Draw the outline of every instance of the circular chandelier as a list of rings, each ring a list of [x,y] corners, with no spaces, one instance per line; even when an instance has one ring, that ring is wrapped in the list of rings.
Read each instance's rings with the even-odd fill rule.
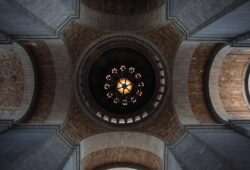
[[[112,68],[111,73],[111,74],[106,75],[106,82],[104,86],[104,88],[106,92],[106,96],[116,104],[121,104],[124,106],[128,105],[130,103],[136,103],[138,98],[143,95],[143,94],[142,90],[144,86],[144,82],[142,80],[142,76],[141,74],[136,72],[134,67],[128,67],[128,69],[125,65],[121,65],[120,68]]]

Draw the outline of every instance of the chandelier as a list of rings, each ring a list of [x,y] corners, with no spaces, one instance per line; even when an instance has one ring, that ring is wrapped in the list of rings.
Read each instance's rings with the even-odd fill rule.
[[[143,94],[142,90],[144,86],[144,82],[142,80],[142,76],[141,74],[136,72],[134,67],[129,67],[128,69],[125,65],[121,65],[120,68],[112,68],[111,73],[107,75],[106,76],[106,82],[104,86],[106,93],[107,98],[113,101],[113,103],[117,104],[121,104],[124,106],[128,105],[130,103],[136,103],[138,98]]]

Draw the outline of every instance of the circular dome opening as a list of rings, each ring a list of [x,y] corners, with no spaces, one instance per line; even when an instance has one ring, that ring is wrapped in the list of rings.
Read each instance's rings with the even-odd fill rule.
[[[88,80],[89,84],[90,91],[94,99],[102,108],[102,109],[114,114],[129,115],[139,111],[144,106],[149,102],[153,96],[156,83],[156,74],[152,65],[144,55],[136,50],[131,48],[123,47],[117,47],[108,50],[98,56],[94,62],[90,67]]]
[[[133,37],[120,36],[122,37],[114,37],[103,40],[89,47],[87,51],[83,55],[82,59],[79,63],[78,72],[78,86],[77,94],[82,107],[91,118],[117,126],[122,126],[137,123],[147,119],[152,115],[156,115],[160,109],[160,105],[165,97],[166,93],[166,87],[168,84],[167,78],[168,72],[159,52],[143,41]]]

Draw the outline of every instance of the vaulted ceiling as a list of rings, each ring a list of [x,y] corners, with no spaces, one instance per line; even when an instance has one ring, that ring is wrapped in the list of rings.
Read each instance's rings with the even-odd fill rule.
[[[250,120],[249,70],[250,52],[249,48],[250,14],[250,2],[246,0],[212,0],[208,1],[184,0],[131,0],[127,1],[117,0],[57,0],[2,0],[0,5],[0,115],[1,129],[5,130],[11,127],[35,125],[41,127],[55,126],[59,127],[59,133],[72,145],[77,145],[81,156],[77,153],[81,169],[94,169],[110,163],[130,163],[150,169],[161,169],[166,168],[166,159],[170,159],[174,162],[174,157],[182,152],[177,149],[188,147],[188,143],[182,141],[191,141],[199,143],[199,148],[206,148],[195,136],[201,132],[189,130],[193,135],[188,136],[186,126],[193,126],[201,129],[210,126],[219,128],[221,134],[227,133],[232,120],[239,121],[246,121]],[[156,109],[152,111],[152,115],[137,123],[137,119],[144,119],[143,114],[149,110],[140,107],[141,115],[133,118],[134,125],[129,125],[128,118],[117,119],[117,124],[123,124],[123,119],[127,124],[119,126],[112,125],[112,113],[107,117],[103,114],[98,115],[104,120],[89,115],[97,108],[95,100],[90,100],[91,94],[83,103],[79,96],[79,69],[85,69],[99,58],[105,51],[118,48],[131,48],[149,56],[149,60],[155,72],[157,66],[156,62],[165,75],[164,80],[166,84],[159,79],[158,84],[164,84],[165,90],[160,92],[163,98],[147,102],[153,105],[158,101]],[[89,78],[85,78],[81,83],[89,95],[88,83]],[[191,168],[181,155],[179,159],[185,164],[178,166]],[[134,55],[138,69],[141,63],[139,57]],[[102,60],[107,63],[99,66],[106,67],[110,64],[109,60]],[[169,153],[166,148],[173,147],[174,152]],[[80,66],[85,59],[90,64]],[[211,159],[221,160],[212,154]],[[93,77],[98,81],[104,77]],[[162,71],[155,77],[162,77]],[[87,71],[82,75],[90,75]],[[146,53],[144,49],[151,49]],[[207,130],[208,135],[213,133]],[[165,158],[166,152],[170,155]],[[209,165],[204,163],[203,168]],[[105,122],[107,118],[109,123]]]

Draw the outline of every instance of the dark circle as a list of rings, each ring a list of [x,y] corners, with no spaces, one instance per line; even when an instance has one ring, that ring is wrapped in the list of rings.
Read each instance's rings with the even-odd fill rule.
[[[167,88],[169,84],[169,72],[165,62],[159,52],[152,46],[137,37],[125,36],[124,35],[105,38],[99,40],[88,47],[82,56],[77,67],[77,87],[76,91],[78,99],[84,112],[94,120],[99,120],[100,123],[106,123],[113,126],[121,127],[127,125],[132,125],[147,119],[153,115],[157,115],[162,108],[162,104],[165,100],[169,92]],[[113,98],[107,90],[110,86],[106,84],[106,80],[111,81],[109,74],[113,71],[116,74],[120,73],[117,69],[119,68],[122,73],[125,66],[131,69],[125,73],[128,75],[122,74],[120,78],[116,76],[115,82],[112,86],[112,90],[119,96],[125,95],[132,96],[130,102],[126,103],[122,102],[123,105]],[[123,90],[118,91],[117,84],[121,79],[130,80],[132,87],[128,93]],[[135,101],[134,96],[136,87],[138,91]],[[127,90],[129,90],[127,85],[125,83]],[[113,68],[118,68],[114,70]],[[110,100],[111,97],[113,101]]]
[[[154,70],[151,64],[143,54],[131,48],[123,48],[113,48],[106,51],[97,58],[94,62],[90,68],[90,71],[88,77],[89,88],[92,95],[94,99],[102,108],[111,113],[118,114],[127,115],[134,113],[138,111],[152,98],[155,88],[156,81],[155,74]],[[137,99],[137,103],[132,103],[125,106],[118,104],[112,103],[111,99],[107,98],[105,89],[103,87],[106,82],[105,76],[111,73],[112,68],[118,68],[122,65],[124,65],[127,67],[135,67],[136,71],[141,73],[145,85],[142,91],[143,95]],[[126,89],[126,84],[122,86]]]

